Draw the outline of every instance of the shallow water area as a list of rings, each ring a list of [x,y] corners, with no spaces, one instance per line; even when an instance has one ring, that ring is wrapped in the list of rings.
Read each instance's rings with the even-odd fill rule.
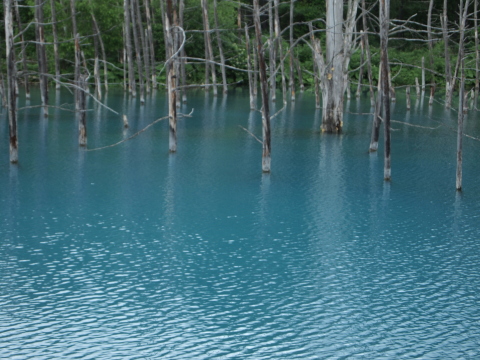
[[[261,138],[261,113],[249,111],[248,91],[237,89],[217,98],[203,91],[191,91],[178,112],[189,115],[178,121],[178,152],[168,153],[168,120],[162,120],[134,138],[116,146],[90,152],[78,147],[78,125],[72,112],[52,108],[46,120],[38,108],[27,108],[19,112],[19,165],[8,164],[8,123],[4,109],[0,116],[0,292],[0,359],[298,359],[375,358],[470,359],[480,358],[480,241],[480,183],[479,140],[464,137],[464,192],[455,192],[456,140],[456,112],[412,95],[412,109],[407,112],[400,92],[392,112],[392,182],[384,182],[382,136],[378,153],[368,153],[371,127],[369,99],[347,101],[344,132],[337,136],[320,133],[321,111],[316,109],[314,94],[303,92],[272,120],[272,173],[261,174],[261,144],[242,127]],[[90,101],[87,130],[89,150],[110,145],[129,137],[168,113],[165,92],[150,93],[144,106],[118,89],[110,90],[104,101],[118,116]],[[465,117],[465,133],[480,138],[480,117],[472,110]],[[72,103],[71,93],[51,91],[51,105],[64,106]],[[40,103],[34,90],[29,104],[20,96],[19,107]],[[131,126],[123,130],[122,113],[127,115]],[[281,104],[272,104],[272,114],[280,110]]]

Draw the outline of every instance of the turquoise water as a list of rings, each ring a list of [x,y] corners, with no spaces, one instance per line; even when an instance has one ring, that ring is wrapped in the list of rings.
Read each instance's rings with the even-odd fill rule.
[[[272,120],[272,174],[261,173],[261,145],[239,126],[261,136],[261,114],[249,111],[248,93],[238,89],[219,99],[200,91],[189,93],[189,102],[179,110],[193,115],[178,122],[178,153],[168,154],[168,125],[164,120],[136,137],[116,147],[86,152],[77,147],[77,126],[73,113],[51,109],[48,120],[41,118],[39,109],[24,109],[19,116],[19,166],[11,166],[8,161],[8,126],[3,109],[0,127],[0,353],[0,359],[377,359],[381,358],[470,359],[480,358],[480,225],[480,163],[478,159],[480,141],[464,138],[464,192],[455,192],[456,113],[412,98],[412,110],[407,114],[401,94],[394,105],[392,118],[418,127],[392,122],[392,183],[383,182],[383,145],[378,154],[369,154],[370,122],[368,99],[346,103],[345,132],[338,137],[319,133],[321,114],[315,107],[312,93],[297,94],[297,101]],[[129,116],[131,127],[124,132],[121,118],[89,102],[92,109],[88,116],[88,145],[90,149],[116,143],[166,114],[167,101],[162,91],[148,97],[144,107],[113,89],[105,101],[110,108]],[[472,111],[466,115],[465,132],[480,138],[480,118]],[[71,94],[63,92],[50,95],[52,104],[71,104]],[[33,93],[30,106],[39,102],[37,93]]]

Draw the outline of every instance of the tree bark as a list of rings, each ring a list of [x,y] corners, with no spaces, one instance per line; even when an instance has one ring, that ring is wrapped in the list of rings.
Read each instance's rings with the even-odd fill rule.
[[[262,34],[261,31],[259,7],[259,0],[253,0],[254,10],[254,19],[256,36],[256,40],[259,63],[259,68],[262,98],[262,128],[263,140],[262,163],[262,171],[268,174],[271,170],[271,145],[269,104],[268,93],[268,83],[262,42],[261,38]]]
[[[125,35],[125,44],[127,56],[128,72],[128,79],[129,79],[128,83],[129,91],[134,98],[136,95],[136,84],[133,60],[132,47],[131,39],[130,12],[129,7],[130,9],[130,0],[124,0],[124,21],[125,27],[124,31]]]
[[[10,163],[18,163],[18,151],[17,128],[17,118],[16,114],[17,110],[16,101],[16,77],[15,58],[13,34],[13,4],[12,0],[3,0],[4,10],[4,24],[5,30],[6,52],[7,71],[8,89],[8,106],[9,128],[9,137]]]
[[[248,27],[246,23],[245,24],[245,43],[247,55],[247,66],[248,76],[249,88],[250,104],[250,108],[251,110],[255,110],[256,106],[255,105],[256,99],[254,89],[253,73],[251,63],[251,59],[250,40],[249,36]]]

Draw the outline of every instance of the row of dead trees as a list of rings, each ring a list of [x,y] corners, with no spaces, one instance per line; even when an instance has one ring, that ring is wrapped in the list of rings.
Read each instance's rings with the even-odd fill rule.
[[[388,57],[388,40],[391,35],[411,30],[409,21],[401,22],[389,20],[390,0],[379,0],[379,17],[374,16],[366,7],[365,0],[326,0],[326,16],[323,28],[313,26],[322,19],[308,23],[309,32],[297,39],[293,38],[293,22],[294,0],[290,0],[290,25],[281,31],[278,11],[279,0],[268,0],[263,7],[255,0],[252,7],[244,5],[253,15],[254,40],[250,40],[250,27],[245,23],[245,44],[247,51],[247,69],[235,69],[248,72],[252,109],[254,109],[258,75],[261,90],[262,104],[263,143],[262,168],[265,173],[270,171],[270,154],[271,150],[269,101],[276,101],[277,74],[280,73],[283,101],[286,105],[288,93],[291,100],[295,100],[295,72],[300,80],[302,71],[294,55],[294,48],[299,42],[307,43],[312,51],[317,106],[322,108],[322,131],[332,133],[342,132],[344,96],[350,93],[349,75],[351,71],[349,64],[353,52],[361,50],[360,80],[366,70],[371,101],[375,108],[370,149],[377,151],[380,124],[384,122],[385,156],[384,178],[388,180],[391,176],[390,157],[389,111],[390,95],[394,94]],[[176,152],[176,113],[180,100],[186,101],[186,80],[185,69],[187,61],[205,62],[205,89],[211,89],[217,95],[217,68],[220,67],[222,92],[226,94],[228,87],[226,73],[227,64],[218,25],[217,0],[213,0],[215,30],[210,29],[210,14],[207,0],[201,0],[205,54],[204,59],[188,57],[185,52],[186,32],[183,28],[184,0],[166,0],[160,2],[164,30],[166,86],[168,93],[170,133],[169,148],[171,152]],[[124,86],[134,96],[139,88],[141,104],[145,102],[145,93],[158,86],[149,0],[144,0],[145,22],[143,22],[139,0],[124,0]],[[4,0],[4,8],[10,136],[10,159],[13,163],[18,161],[15,99],[18,93],[13,19],[16,18],[21,47],[23,71],[26,95],[29,96],[28,79],[25,57],[24,27],[18,14],[18,0]],[[446,106],[450,108],[455,81],[460,81],[460,100],[464,102],[464,36],[470,2],[474,4],[476,64],[475,94],[478,98],[478,50],[477,11],[478,0],[461,0],[459,6],[459,28],[455,30],[460,36],[458,60],[453,71],[450,63],[449,40],[451,33],[445,0],[440,32],[445,45],[446,77]],[[59,86],[65,83],[60,75],[56,29],[55,1],[50,0],[54,42],[55,76],[48,75],[43,7],[46,2],[35,0],[35,31],[41,98],[44,115],[48,117],[48,83],[51,79]],[[86,146],[86,96],[90,74],[81,47],[82,37],[77,33],[75,0],[70,0],[75,49],[75,68],[73,81],[69,84],[76,92],[76,109],[79,114],[79,144]],[[107,60],[99,26],[92,11],[91,16],[95,47],[94,78],[96,99],[101,100],[100,55],[104,66],[104,88],[108,89]],[[367,20],[371,16],[379,23],[381,62],[377,98],[375,99],[369,40],[370,31]],[[433,45],[435,32],[431,24],[433,0],[430,0],[426,29],[431,75],[430,103],[433,98],[436,86],[433,68]],[[268,37],[264,44],[262,21],[268,19]],[[460,124],[463,120],[463,112],[459,110],[459,154],[461,154],[461,133]],[[215,32],[219,59],[214,56],[212,36]],[[288,58],[289,82],[287,91],[285,64]],[[288,47],[282,39],[288,29],[289,35]],[[461,171],[458,171],[457,187],[461,189]],[[359,97],[362,84],[358,82],[356,92]],[[422,92],[425,88],[425,76],[422,74]],[[325,41],[320,40],[318,33],[324,33]],[[239,29],[242,19],[239,11]],[[266,56],[268,49],[268,67]]]

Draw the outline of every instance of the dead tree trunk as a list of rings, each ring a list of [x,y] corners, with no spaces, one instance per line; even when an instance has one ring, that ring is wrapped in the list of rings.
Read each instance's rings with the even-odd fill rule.
[[[442,31],[444,43],[444,47],[445,51],[444,53],[445,61],[445,67],[446,89],[445,100],[446,106],[448,109],[451,105],[451,99],[452,93],[451,89],[452,85],[452,78],[450,58],[450,52],[448,43],[449,41],[448,28],[447,5],[447,0],[444,0],[443,9],[443,13],[441,17]]]
[[[361,31],[362,35],[360,37],[360,44],[361,48],[360,57],[360,66],[356,94],[356,98],[360,98],[361,92],[361,88],[363,75],[364,67],[364,42],[363,31]]]
[[[356,14],[359,0],[349,0],[347,14],[345,22],[343,18],[343,1],[327,0],[326,26],[326,69],[322,72],[323,76],[322,81],[323,109],[322,114],[322,131],[332,133],[341,133],[343,125],[343,109],[345,88],[347,84],[348,66],[350,61],[354,27],[356,22]],[[342,28],[345,23],[345,29]]]
[[[80,56],[77,56],[77,51],[76,47],[79,47],[79,43],[77,30],[76,15],[76,7],[75,0],[70,0],[70,4],[72,20],[72,28],[74,40],[75,52],[75,57],[74,78],[74,82],[77,86],[74,91],[75,105],[77,111],[79,108],[79,101],[78,94],[79,96],[78,84],[80,73]]]
[[[384,179],[388,181],[391,179],[391,147],[390,124],[390,89],[388,75],[389,71],[388,56],[388,36],[389,22],[390,0],[380,0],[380,36],[381,56],[382,78],[381,76],[382,86],[382,111],[384,126],[384,139],[385,143],[384,148]]]
[[[168,93],[169,115],[169,151],[172,153],[176,152],[177,146],[177,136],[176,129],[177,125],[176,102],[176,78],[175,69],[176,53],[173,30],[174,32],[173,14],[174,10],[173,7],[172,0],[167,0],[167,6],[165,20],[165,28],[167,40],[166,54],[167,62],[167,83]]]
[[[185,51],[185,47],[182,47],[180,54],[181,58],[180,63],[180,75],[181,79],[180,81],[182,85],[183,90],[182,91],[182,102],[185,103],[187,102],[187,97],[185,88],[186,84],[186,61],[185,59],[186,55]],[[183,28],[184,8],[185,8],[184,4],[184,0],[179,0],[179,26]],[[179,96],[178,92],[177,91],[177,96]]]
[[[227,83],[226,72],[225,63],[225,59],[223,51],[223,45],[219,28],[217,9],[217,0],[214,0],[214,15],[215,27],[217,42],[220,58],[220,62],[222,77],[223,94],[226,94],[228,90]]]
[[[325,67],[323,54],[322,53],[321,45],[319,39],[315,38],[313,30],[313,26],[311,22],[309,24],[310,37],[312,45],[314,65],[313,69],[314,75],[315,87],[316,109],[320,108],[320,84],[319,80],[321,71],[323,71]]]
[[[295,79],[294,60],[293,45],[294,47],[293,36],[293,23],[294,5],[294,1],[296,0],[290,0],[290,16],[289,39],[289,64],[290,68],[289,81],[289,85],[291,96],[291,100],[295,102]]]
[[[154,45],[152,25],[152,19],[150,5],[149,0],[144,0],[146,18],[147,26],[147,34],[146,39],[149,49],[150,60],[151,72],[151,79],[152,89],[156,89],[158,85],[157,84],[156,73],[155,60]],[[179,25],[183,27],[183,14]]]
[[[283,102],[285,106],[287,103],[287,94],[285,74],[284,61],[283,53],[282,38],[280,34],[280,24],[278,8],[279,6],[279,0],[274,0],[274,4],[275,4],[274,8],[275,24],[275,38],[277,43],[278,55],[280,63],[282,86]]]
[[[459,13],[460,14],[459,31],[460,38],[459,43],[460,90],[459,99],[458,117],[457,140],[457,157],[456,180],[456,187],[457,191],[462,191],[462,170],[463,156],[462,152],[463,138],[463,121],[464,115],[463,111],[465,98],[464,96],[465,78],[465,57],[464,36],[469,4],[470,0],[466,0],[464,5],[462,0],[460,0]]]
[[[94,33],[96,33],[93,37],[94,41],[94,57],[95,55],[94,64],[94,72],[95,90],[98,99],[101,100],[102,96],[101,84],[99,71],[99,57],[98,32],[97,34],[96,31],[95,20],[93,20],[94,18],[92,13],[92,22]]]
[[[135,0],[129,0],[134,1],[130,3],[130,18],[132,25],[133,41],[135,49],[137,70],[139,83],[140,97],[140,103],[143,104],[145,103],[145,86],[143,70],[142,59],[142,50],[138,33],[138,27],[136,15],[136,9]]]
[[[474,103],[476,108],[476,103],[478,99],[480,88],[480,51],[479,47],[478,24],[478,0],[474,0],[474,22],[475,54],[475,66],[476,70],[475,74]]]
[[[129,91],[134,98],[136,95],[136,85],[134,68],[133,59],[131,37],[130,14],[130,0],[124,0],[124,24],[125,44],[127,56],[128,74],[128,85]]]
[[[106,91],[108,91],[108,69],[107,64],[106,53],[104,44],[98,24],[98,23],[95,16],[93,12],[91,14],[95,32],[95,36],[99,43],[102,54],[103,63],[104,77],[104,86]]]
[[[372,67],[371,60],[371,56],[369,44],[368,31],[366,12],[365,0],[362,0],[362,12],[363,28],[364,32],[363,36],[366,56],[369,85],[370,95],[371,106],[373,107],[375,103],[374,96],[373,82]]]
[[[263,141],[262,164],[262,171],[268,173],[271,171],[271,147],[270,122],[268,90],[268,83],[262,42],[261,37],[262,35],[260,21],[259,0],[253,0],[254,10],[254,19],[258,53],[261,89],[262,101],[262,127]]]
[[[5,30],[6,52],[8,91],[8,109],[9,123],[10,163],[18,163],[18,143],[17,139],[16,94],[16,77],[15,58],[13,34],[13,4],[12,0],[3,0],[4,10],[4,22]]]
[[[146,41],[145,36],[145,32],[142,21],[139,0],[133,0],[135,7],[136,24],[137,24],[140,41],[139,45],[141,46],[141,56],[143,59],[143,63],[145,74],[139,71],[139,78],[140,76],[144,77],[144,81],[146,93],[150,93],[150,65],[149,48]]]
[[[276,42],[274,32],[274,27],[273,4],[273,0],[269,0],[268,4],[269,18],[269,52],[270,84],[270,93],[271,99],[274,103],[276,100]]]
[[[208,5],[207,0],[201,0],[202,12],[204,31],[205,55],[206,64],[205,75],[205,79],[206,91],[209,87],[209,83],[210,71],[211,73],[214,95],[217,96],[216,74],[215,70],[215,66],[213,62],[213,53],[211,40],[210,33],[209,19],[208,10]]]
[[[429,105],[433,105],[433,99],[435,91],[435,84],[434,65],[433,44],[431,24],[433,5],[434,0],[430,0],[429,4],[427,24],[427,33],[428,41],[429,55],[431,75],[431,85],[430,94]]]
[[[14,2],[15,12],[15,16],[17,20],[18,31],[20,32],[21,36],[21,48],[22,60],[23,70],[24,84],[26,96],[27,99],[31,98],[30,97],[30,89],[28,75],[28,71],[26,55],[26,45],[23,32],[23,27],[22,25],[18,7],[18,1],[16,0]],[[54,11],[52,8],[52,13],[53,15]]]
[[[79,93],[79,146],[85,147],[87,144],[87,134],[86,113],[86,108],[87,104],[86,102],[87,82],[87,77],[85,74],[81,74],[79,78],[79,88],[80,86]]]
[[[251,56],[250,41],[248,29],[248,25],[245,23],[245,43],[247,55],[247,66],[248,76],[249,88],[250,104],[250,108],[251,110],[255,110],[256,106],[255,105],[255,95],[254,88],[253,73],[251,63]]]
[[[36,37],[37,43],[36,47],[37,51],[38,64],[40,83],[40,88],[43,111],[44,116],[48,118],[48,93],[47,62],[45,46],[44,25],[44,17],[43,6],[44,2],[41,0],[35,0],[35,5]]]

